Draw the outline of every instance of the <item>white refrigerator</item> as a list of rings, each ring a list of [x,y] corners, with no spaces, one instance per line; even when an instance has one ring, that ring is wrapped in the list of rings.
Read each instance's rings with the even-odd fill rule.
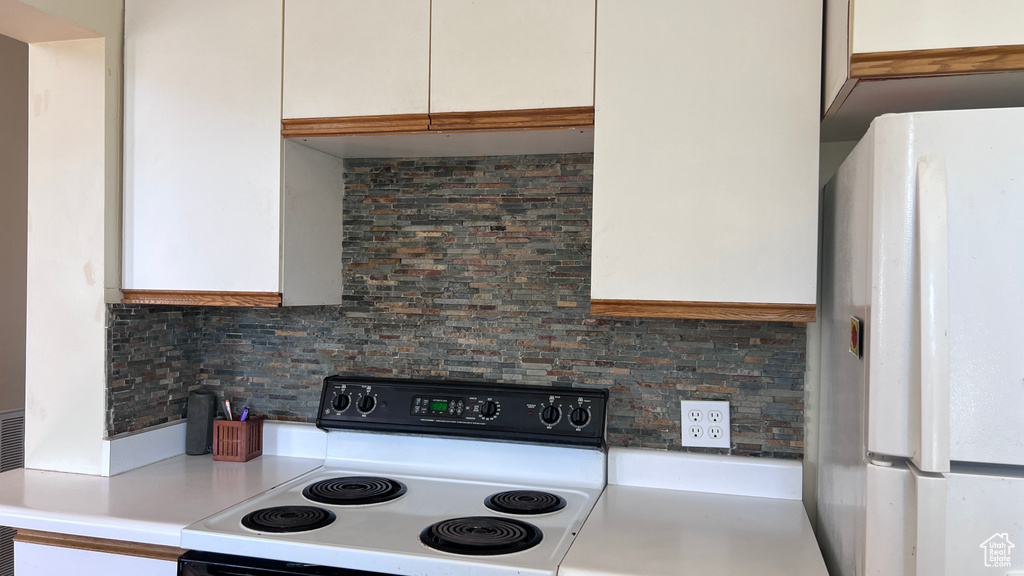
[[[820,448],[817,490],[818,510],[817,535],[832,576],[894,575],[903,576],[1024,576],[1024,109],[994,109],[889,115],[878,117],[823,192],[822,223]]]

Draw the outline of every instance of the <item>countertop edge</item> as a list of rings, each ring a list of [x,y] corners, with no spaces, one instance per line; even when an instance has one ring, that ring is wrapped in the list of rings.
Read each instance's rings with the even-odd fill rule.
[[[319,468],[323,460],[280,456],[263,456],[247,463],[213,462],[212,457],[179,455],[142,467],[109,477],[27,469],[17,469],[0,474],[0,526],[146,544],[180,547],[182,529],[191,524]],[[167,504],[157,503],[149,511],[116,510],[114,500],[148,502],[158,489],[173,486],[177,492],[165,496]],[[211,486],[212,492],[205,495],[199,511],[181,513],[181,503],[193,493],[194,486]],[[159,478],[165,486],[153,486],[152,478]],[[235,492],[231,487],[231,481],[238,481],[239,488]],[[82,504],[82,498],[96,501]],[[224,475],[225,470],[238,472]]]

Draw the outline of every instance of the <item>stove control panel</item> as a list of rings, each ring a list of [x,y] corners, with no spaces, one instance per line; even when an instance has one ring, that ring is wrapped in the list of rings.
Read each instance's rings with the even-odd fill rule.
[[[608,396],[607,390],[584,388],[496,385],[489,383],[372,379],[332,376],[325,379],[316,425],[324,429],[354,429],[491,438],[599,446],[603,446],[606,407]]]

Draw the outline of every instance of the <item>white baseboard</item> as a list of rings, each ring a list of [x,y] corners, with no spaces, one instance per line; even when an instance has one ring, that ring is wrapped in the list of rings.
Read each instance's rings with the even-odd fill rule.
[[[184,453],[186,421],[182,420],[143,430],[138,432],[119,435],[103,441],[103,450],[101,466],[101,476],[112,476],[179,455]]]
[[[119,435],[103,441],[102,476],[112,476],[182,454],[185,448],[186,420],[181,420],[136,432]],[[313,424],[266,420],[263,426],[264,439],[263,454],[280,456],[322,459],[326,457],[327,434]]]
[[[621,485],[722,494],[800,500],[802,496],[802,467],[799,461],[768,458],[761,458],[612,447],[608,455],[608,483]]]
[[[299,423],[282,421],[266,420],[264,424],[264,431],[263,454],[268,455],[322,459],[326,458],[327,440],[327,433],[319,429],[313,423]]]

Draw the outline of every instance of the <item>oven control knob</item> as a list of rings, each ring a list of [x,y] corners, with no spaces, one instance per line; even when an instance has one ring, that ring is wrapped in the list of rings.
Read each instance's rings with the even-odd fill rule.
[[[498,406],[496,402],[489,400],[483,402],[480,407],[480,413],[481,417],[486,418],[492,418],[496,416],[498,410]]]
[[[358,401],[357,407],[359,411],[363,413],[367,413],[373,410],[376,404],[376,400],[374,396],[364,395]]]
[[[555,406],[547,406],[542,410],[541,417],[541,421],[545,424],[552,425],[558,422],[561,416],[561,410]]]
[[[343,412],[349,407],[350,403],[350,398],[348,394],[340,393],[334,399],[332,403],[333,408],[338,412]]]
[[[590,419],[590,411],[582,407],[576,407],[571,413],[569,419],[571,424],[577,427],[582,427],[589,423]]]

